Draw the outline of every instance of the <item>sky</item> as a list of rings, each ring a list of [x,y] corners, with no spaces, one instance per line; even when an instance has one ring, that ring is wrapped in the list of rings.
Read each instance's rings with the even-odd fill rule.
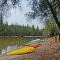
[[[13,24],[17,24],[16,23],[20,25],[24,25],[23,24],[26,26],[28,24],[30,26],[34,25],[36,29],[37,25],[40,29],[43,27],[43,24],[38,21],[38,18],[35,19],[29,22],[28,21],[26,18],[27,18],[25,15],[27,12],[32,11],[31,8],[31,6],[29,6],[27,0],[21,0],[21,10],[19,7],[15,8],[14,7],[13,9],[11,4],[11,9],[8,11],[7,16],[10,12],[10,14],[7,19],[5,15],[4,20],[4,22],[7,21],[9,25],[13,23]],[[12,4],[10,2],[7,3]]]

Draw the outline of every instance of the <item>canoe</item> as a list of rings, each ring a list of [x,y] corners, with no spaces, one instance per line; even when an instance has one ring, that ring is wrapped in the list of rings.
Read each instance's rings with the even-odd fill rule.
[[[42,43],[46,41],[43,39],[36,39],[34,40],[33,40],[27,44],[26,45],[36,44],[37,43]]]
[[[24,47],[19,49],[18,49],[7,52],[6,55],[20,55],[24,54],[33,53],[34,52],[36,48],[27,46]]]
[[[36,48],[40,46],[44,46],[46,44],[42,43],[35,43],[37,44],[32,44],[28,46]]]

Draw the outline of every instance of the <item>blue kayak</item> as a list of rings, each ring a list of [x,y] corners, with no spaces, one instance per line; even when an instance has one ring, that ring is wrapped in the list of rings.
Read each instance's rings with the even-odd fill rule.
[[[26,45],[38,43],[42,42],[46,42],[45,41],[44,39],[36,39],[34,40],[33,40],[27,44]]]

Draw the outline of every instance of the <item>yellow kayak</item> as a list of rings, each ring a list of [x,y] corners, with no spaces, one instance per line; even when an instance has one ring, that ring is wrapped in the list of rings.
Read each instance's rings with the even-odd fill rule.
[[[27,46],[24,47],[19,49],[18,49],[7,52],[6,55],[19,55],[26,54],[34,52],[36,48]]]

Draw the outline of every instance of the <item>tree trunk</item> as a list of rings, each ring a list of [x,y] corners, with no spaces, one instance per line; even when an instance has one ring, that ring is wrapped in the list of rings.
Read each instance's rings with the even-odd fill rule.
[[[51,3],[50,4],[48,0],[46,0],[47,3],[53,16],[56,23],[60,31],[60,22],[59,23],[58,19],[56,15],[56,11],[53,10]],[[60,40],[60,32],[59,33],[59,42]]]

